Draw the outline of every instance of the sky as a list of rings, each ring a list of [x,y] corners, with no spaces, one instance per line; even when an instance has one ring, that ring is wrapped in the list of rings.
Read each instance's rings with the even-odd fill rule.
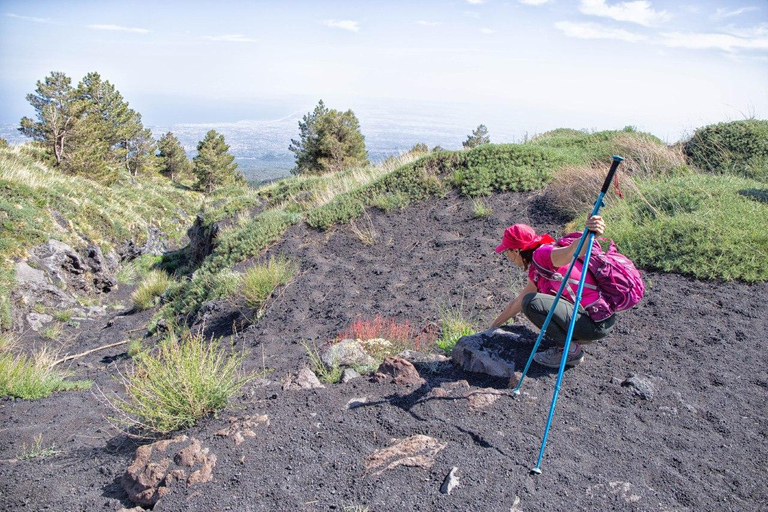
[[[148,125],[278,118],[310,109],[321,97],[329,107],[342,110],[374,105],[383,113],[425,112],[435,116],[448,112],[471,128],[485,121],[493,138],[495,125],[509,141],[557,127],[594,130],[615,129],[631,125],[674,143],[702,125],[748,117],[768,118],[768,4],[767,0],[703,1],[636,0],[627,2],[603,0],[508,0],[206,1],[108,0],[90,1],[0,0],[0,123],[14,123],[34,113],[24,97],[51,71],[63,71],[76,83],[91,70],[113,83]]]

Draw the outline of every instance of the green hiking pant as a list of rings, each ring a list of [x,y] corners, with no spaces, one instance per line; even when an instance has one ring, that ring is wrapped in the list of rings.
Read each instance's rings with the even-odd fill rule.
[[[576,341],[581,344],[586,344],[605,337],[609,334],[616,322],[616,314],[599,322],[594,322],[580,305],[579,307],[573,333],[572,341]],[[573,311],[573,304],[561,297],[556,307],[546,331],[546,336],[552,340],[560,347],[564,346]],[[537,326],[541,328],[555,299],[553,295],[538,293],[530,293],[523,298],[522,312]]]

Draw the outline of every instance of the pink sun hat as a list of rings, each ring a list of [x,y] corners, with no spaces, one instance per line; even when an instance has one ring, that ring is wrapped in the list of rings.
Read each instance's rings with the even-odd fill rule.
[[[512,249],[529,250],[537,248],[541,245],[555,241],[547,234],[537,235],[533,228],[525,224],[516,224],[507,228],[504,232],[501,244],[495,250],[496,253],[500,253],[506,250]]]

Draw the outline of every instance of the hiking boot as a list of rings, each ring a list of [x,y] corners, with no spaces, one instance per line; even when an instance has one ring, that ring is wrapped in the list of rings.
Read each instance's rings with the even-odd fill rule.
[[[549,350],[538,352],[534,355],[534,361],[544,366],[555,368],[559,368],[563,352],[563,347],[551,347]],[[575,352],[569,354],[566,361],[566,366],[574,366],[583,362],[585,355],[580,345]]]

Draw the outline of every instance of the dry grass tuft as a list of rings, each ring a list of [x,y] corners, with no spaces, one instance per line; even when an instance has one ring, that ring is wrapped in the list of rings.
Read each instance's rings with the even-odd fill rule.
[[[604,164],[596,164],[592,166],[568,166],[556,174],[545,190],[543,198],[548,205],[572,218],[585,217],[592,209],[605,179],[607,171]],[[619,176],[620,188],[623,194],[631,194],[637,190],[633,179],[627,174]],[[614,185],[609,190],[604,199],[606,206],[616,199]]]

